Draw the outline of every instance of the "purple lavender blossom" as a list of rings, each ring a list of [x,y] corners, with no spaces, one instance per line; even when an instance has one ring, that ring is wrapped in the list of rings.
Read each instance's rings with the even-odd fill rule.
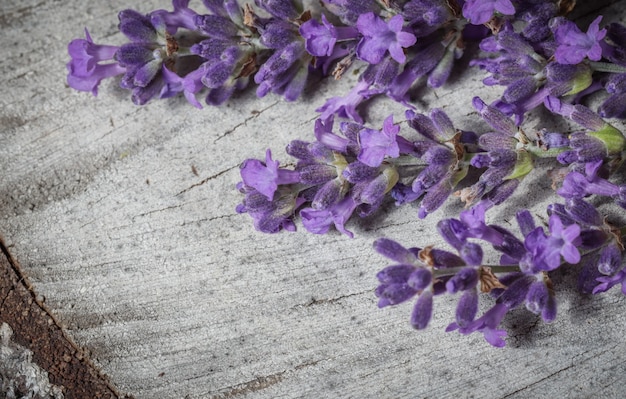
[[[339,41],[355,40],[358,36],[358,31],[353,27],[337,27],[330,23],[324,14],[321,15],[322,25],[315,19],[311,19],[307,21],[300,26],[300,33],[306,41],[306,49],[311,55],[319,57],[332,56],[335,51],[335,44]],[[341,55],[346,55],[348,52],[342,52]],[[336,58],[340,55],[338,55],[332,58]]]
[[[241,169],[241,176],[244,184],[255,189],[260,193],[264,195],[271,201],[279,185],[296,183],[300,181],[300,176],[298,172],[278,168],[279,162],[271,159],[271,151],[268,149],[266,153],[266,159],[265,164],[255,159],[249,159],[243,162]]]
[[[618,157],[626,147],[626,139],[623,133],[610,124],[604,121],[600,116],[589,109],[581,105],[573,105],[565,103],[552,96],[548,96],[545,100],[545,104],[548,109],[553,112],[567,117],[591,131],[587,132],[578,132],[571,135],[569,139],[571,149],[560,154],[557,158],[561,163],[568,164],[572,164],[577,169],[585,169],[587,163],[607,160]]]
[[[295,225],[292,219],[296,210],[305,202],[305,199],[297,196],[293,191],[279,188],[278,192],[271,201],[264,195],[260,193],[255,189],[240,182],[237,187],[245,197],[241,204],[236,207],[237,213],[248,213],[253,219],[254,225],[257,230],[266,233],[276,233],[283,229],[290,231],[295,231]]]
[[[353,237],[353,233],[345,228],[345,224],[352,215],[354,211],[359,204],[351,197],[345,197],[344,199],[325,209],[320,209],[306,208],[301,210],[300,213],[304,227],[310,232],[316,234],[324,234],[329,231],[330,227],[334,225],[336,229],[351,238]]]
[[[560,11],[557,3],[551,1],[547,2],[541,1],[535,2],[518,2],[518,7],[516,14],[519,20],[523,20],[526,24],[520,33],[532,43],[536,43],[540,46],[544,46],[550,42],[549,38],[551,34],[549,26],[549,21],[553,18],[558,15]]]
[[[296,41],[275,52],[260,68],[254,77],[255,82],[260,85],[257,89],[257,95],[262,98],[271,91],[275,93],[284,95],[285,99],[289,101],[294,101],[299,97],[304,88],[308,76],[307,61],[302,59],[306,54],[303,43]]]
[[[171,68],[176,55],[177,45],[170,41],[169,45],[165,44],[166,28],[164,20],[156,17],[151,19],[149,15],[143,15],[133,10],[124,10],[119,13],[119,29],[132,42],[122,45],[115,55],[115,59],[126,71],[120,84],[123,88],[133,90],[132,99],[135,104],[141,105],[146,103],[160,92],[164,83],[161,74],[162,66],[166,65]],[[162,43],[160,38],[164,38]]]
[[[188,7],[189,3],[189,0],[173,0],[172,3],[174,11],[160,10],[153,11],[151,14],[159,17],[159,19],[163,20],[170,35],[174,35],[180,28],[191,30],[195,30],[197,28],[196,21],[196,17],[198,14],[193,10]]]
[[[204,87],[202,83],[202,78],[205,72],[200,68],[187,74],[184,78],[164,67],[162,69],[162,75],[164,80],[164,84],[159,97],[162,98],[168,98],[182,92],[189,103],[199,109],[203,107],[196,98],[196,94],[201,91]]]
[[[521,124],[526,113],[542,104],[547,96],[560,96],[578,94],[577,99],[601,88],[600,82],[594,82],[591,67],[586,63],[568,64],[563,64],[553,61],[556,45],[550,38],[544,38],[540,45],[516,30],[513,24],[506,22],[498,35],[487,37],[481,43],[481,47],[484,51],[495,53],[493,57],[482,59],[472,60],[470,65],[476,65],[492,74],[483,81],[487,85],[502,85],[506,87],[501,99],[492,104],[508,115],[515,115],[517,125]]]
[[[355,26],[363,36],[357,47],[357,54],[359,58],[373,64],[378,64],[382,60],[384,55],[388,51],[391,57],[399,63],[404,63],[406,59],[403,49],[411,46],[415,44],[417,39],[412,33],[403,31],[403,27],[404,21],[402,15],[396,15],[390,19],[387,23],[378,16],[373,13],[368,13],[360,16]]]
[[[87,29],[85,29],[85,39],[76,39],[70,42],[68,46],[68,53],[72,59],[67,65],[68,72],[67,82],[71,88],[81,91],[90,91],[94,96],[97,95],[98,87],[102,80],[111,77],[119,75],[125,72],[125,68],[114,62],[113,63],[114,56],[119,48],[118,46],[98,45],[94,43]]]
[[[333,131],[334,118],[332,116],[327,119],[320,118],[315,121],[314,134],[317,141],[318,142],[331,150],[343,153],[347,151],[350,144],[350,140],[335,133]]]
[[[605,100],[598,110],[599,115],[605,118],[618,118],[622,119],[626,118],[626,93],[621,92],[612,95]]]
[[[581,276],[595,293],[603,292],[620,283],[625,294],[626,269],[621,265],[622,249],[617,244],[618,239],[593,206],[583,201],[574,199],[562,204],[554,204],[549,207],[550,218],[548,232],[542,227],[536,227],[529,211],[519,211],[517,219],[524,237],[523,242],[501,226],[485,224],[485,212],[489,207],[489,202],[485,201],[462,213],[460,219],[445,219],[438,224],[439,233],[459,252],[460,257],[431,247],[407,249],[390,240],[380,239],[374,244],[377,251],[399,264],[389,266],[377,275],[381,284],[376,292],[380,306],[394,305],[418,296],[417,304],[420,314],[430,317],[431,307],[429,296],[420,302],[423,293],[436,295],[464,291],[457,306],[456,319],[445,331],[457,330],[463,335],[480,331],[490,345],[504,347],[506,332],[498,327],[508,311],[524,304],[529,311],[539,315],[546,322],[552,322],[557,314],[557,305],[552,282],[547,274],[566,263],[576,264],[587,260]],[[481,241],[492,244],[494,249],[502,254],[499,266],[485,267],[482,263]],[[494,306],[476,320],[478,302],[477,287],[497,299]],[[415,309],[410,321],[424,328],[426,316],[417,316]],[[434,260],[434,253],[440,253],[436,258],[449,260],[442,262]],[[422,284],[415,285],[419,281],[428,281],[431,285]],[[422,275],[427,272],[433,275],[425,279]],[[492,269],[502,275],[496,277]]]
[[[626,26],[618,23],[611,23],[606,28],[607,31],[606,40],[601,43],[604,57],[611,62],[622,66],[626,65]]]
[[[607,33],[606,29],[599,30],[599,24],[603,16],[598,16],[589,26],[587,33],[581,32],[574,22],[560,19],[556,24],[554,31],[554,35],[558,46],[554,55],[558,63],[565,64],[577,64],[581,62],[586,58],[595,61],[599,61],[602,56],[602,50],[600,43]]]
[[[608,291],[611,288],[616,285],[621,284],[621,290],[624,295],[626,295],[626,267],[614,275],[609,277],[598,277],[596,280],[600,283],[593,290],[593,294],[596,294]]]
[[[257,92],[260,97],[272,92],[282,95],[286,100],[294,100],[301,94],[308,79],[311,57],[304,49],[304,41],[298,32],[302,10],[292,1],[257,1],[257,6],[272,14],[270,18],[259,18],[249,5],[245,10],[245,18],[236,0],[205,1],[204,5],[210,10],[209,14],[199,13],[189,7],[189,0],[173,0],[173,10],[156,10],[144,15],[132,10],[124,10],[119,13],[119,29],[130,41],[118,47],[94,45],[90,37],[72,42],[68,49],[72,60],[68,65],[70,86],[79,90],[96,92],[98,84],[102,79],[122,74],[121,86],[132,91],[133,102],[142,105],[155,97],[166,98],[182,92],[192,105],[200,107],[196,97],[203,89],[207,88],[206,103],[219,106],[236,91],[245,88],[253,78],[259,85]]]
[[[489,21],[493,17],[494,12],[498,12],[504,15],[511,15],[515,14],[515,9],[510,0],[467,0],[463,6],[463,14],[472,24],[477,25],[483,24]]]
[[[501,186],[508,186],[509,180],[522,178],[533,170],[533,158],[529,152],[519,149],[520,143],[527,141],[525,135],[518,129],[513,121],[496,107],[486,105],[479,97],[474,97],[473,104],[480,115],[496,132],[483,134],[479,137],[478,144],[486,152],[476,154],[469,163],[473,166],[479,168],[487,168],[480,176],[477,182],[459,191],[459,195],[462,201],[471,204],[477,200],[489,195],[492,191],[496,192]],[[512,190],[500,190],[501,194],[505,193],[512,194]],[[503,201],[506,197],[499,199]]]
[[[602,160],[594,162],[585,163],[585,174],[575,171],[570,172],[565,178],[561,188],[557,190],[558,194],[565,198],[582,198],[593,194],[602,196],[613,197],[620,206],[626,207],[626,186],[620,186],[611,182],[604,178],[598,173],[603,165]]]
[[[556,301],[550,289],[551,283],[546,283],[543,278],[532,283],[529,288],[525,299],[526,307],[528,310],[536,314],[542,314],[542,319],[546,322],[550,322],[555,319],[557,310],[556,305]]]
[[[422,48],[418,49],[416,54],[407,62],[403,69],[389,86],[386,93],[393,99],[406,105],[411,107],[408,96],[408,93],[415,81],[419,78],[426,75],[435,69],[446,53],[446,48],[441,42],[434,42]]]
[[[323,0],[324,5],[330,12],[338,17],[344,24],[352,26],[356,24],[359,17],[364,14],[371,12],[375,13],[380,12],[380,5],[374,0]]]
[[[361,151],[358,156],[358,160],[367,165],[373,167],[378,167],[387,155],[393,158],[399,157],[399,148],[396,137],[400,130],[399,126],[393,124],[393,116],[390,116],[384,120],[382,131],[370,129],[363,129],[359,134],[361,146]]]
[[[326,120],[318,119],[315,124],[315,142],[311,143],[295,140],[287,147],[287,152],[298,160],[294,170],[283,169],[271,157],[271,153],[267,150],[265,162],[253,159],[246,160],[242,165],[241,172],[242,181],[240,189],[246,196],[240,210],[249,213],[255,221],[255,226],[261,226],[266,218],[273,222],[278,217],[268,211],[281,211],[278,215],[290,221],[295,211],[299,209],[304,227],[314,234],[325,234],[332,226],[352,238],[353,234],[344,227],[353,214],[364,217],[376,211],[399,179],[398,171],[391,160],[402,153],[409,153],[414,149],[411,143],[397,135],[399,127],[393,125],[392,117],[387,119],[382,131],[374,131],[382,137],[367,138],[368,133],[373,130],[352,122],[341,122],[337,133],[333,131],[333,118]],[[371,166],[359,160],[363,153],[366,160],[381,156],[388,161]],[[275,223],[266,229],[274,232],[285,226]],[[277,208],[277,203],[285,204],[285,208]]]
[[[411,317],[411,324],[414,328],[419,330],[426,328],[432,316],[433,302],[433,294],[430,290],[426,290],[419,295],[414,306],[413,311]]]
[[[292,20],[298,18],[302,14],[301,3],[295,1],[289,0],[255,0],[255,4],[271,14],[272,15],[282,20]]]
[[[359,123],[363,123],[363,118],[358,113],[356,109],[362,102],[368,98],[366,92],[370,85],[367,81],[360,80],[350,91],[345,97],[334,97],[326,101],[324,105],[316,110],[317,112],[321,112],[320,119],[328,119],[334,114],[344,118],[349,118]]]
[[[455,20],[457,17],[455,14],[456,10],[456,6],[443,0],[412,0],[404,4],[402,12],[407,24],[416,36],[420,37],[424,37],[434,32],[445,24]]]
[[[412,175],[411,192],[405,185],[398,185],[393,189],[392,194],[398,204],[413,201],[423,196],[418,213],[419,218],[423,218],[437,209],[448,199],[456,185],[467,173],[468,165],[458,161],[462,158],[463,148],[461,142],[462,132],[457,132],[449,118],[442,110],[434,109],[428,116],[410,111],[406,111],[406,116],[409,121],[409,125],[419,133],[424,138],[413,143],[414,148],[413,155],[426,161],[427,166],[416,175]]]
[[[432,317],[433,295],[441,294],[445,292],[446,281],[451,281],[449,276],[439,281],[435,281],[434,277],[439,269],[453,268],[464,265],[464,261],[454,254],[446,251],[414,248],[405,248],[396,242],[391,240],[382,238],[374,242],[374,248],[383,255],[399,263],[388,266],[376,275],[380,283],[374,294],[379,298],[378,307],[395,305],[417,296],[411,318],[411,325],[417,329],[425,329]],[[460,289],[464,288],[469,290],[476,285],[477,279],[472,277],[475,273],[468,269],[461,268],[464,270],[452,284]]]
[[[534,230],[526,237],[525,244],[527,248],[532,254],[533,269],[536,271],[542,270],[547,271],[553,270],[559,267],[561,263],[561,255],[567,263],[576,264],[580,261],[581,256],[577,246],[580,242],[580,227],[575,224],[570,225],[564,228],[560,219],[556,216],[550,216],[549,225],[550,237],[545,235],[542,228],[538,228]]]
[[[455,323],[450,324],[446,330],[446,332],[457,330],[463,335],[467,335],[476,331],[481,332],[488,343],[495,347],[504,347],[506,343],[503,338],[507,335],[506,331],[497,328],[508,311],[510,310],[505,304],[498,303],[481,317],[478,319],[469,323],[463,327]]]

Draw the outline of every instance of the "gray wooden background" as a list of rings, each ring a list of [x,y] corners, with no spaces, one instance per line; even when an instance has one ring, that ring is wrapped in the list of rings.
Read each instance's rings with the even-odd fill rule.
[[[408,245],[442,244],[432,229],[437,219],[462,209],[454,200],[423,222],[416,217],[416,207],[395,208],[391,203],[380,216],[347,224],[356,236],[353,240],[334,232],[320,237],[305,232],[300,223],[298,232],[266,235],[254,231],[250,217],[234,212],[242,196],[235,190],[240,162],[249,157],[262,158],[268,146],[278,160],[289,161],[282,150],[292,138],[312,139],[315,110],[328,97],[345,93],[357,79],[351,73],[339,82],[327,78],[295,104],[271,95],[258,100],[252,89],[221,107],[196,110],[181,98],[135,107],[116,81],[102,83],[98,98],[69,89],[65,82],[66,45],[87,26],[96,42],[123,43],[125,38],[116,30],[118,10],[131,7],[143,12],[171,6],[166,0],[111,2],[1,0],[0,22],[3,49],[0,66],[0,232],[36,290],[76,343],[89,351],[92,359],[121,391],[139,398],[278,398],[309,397],[434,398],[625,397],[626,348],[624,336],[626,301],[618,289],[597,297],[583,297],[575,291],[575,275],[571,270],[555,275],[560,307],[557,321],[548,326],[524,310],[514,312],[503,322],[509,333],[506,349],[491,348],[480,335],[464,336],[443,331],[453,317],[456,298],[436,298],[435,315],[428,330],[418,333],[409,326],[410,304],[381,310],[376,307],[375,273],[387,263],[370,248],[374,239],[385,235]],[[467,71],[441,90],[425,90],[416,106],[422,111],[435,106],[445,108],[459,128],[486,130],[473,113],[469,99],[477,94],[491,102],[499,92],[481,87],[482,73]],[[544,170],[524,183],[528,193],[519,200],[541,215],[545,204],[553,200]],[[403,107],[380,99],[367,106],[367,120],[377,128],[391,111],[403,121]],[[605,10],[610,20],[623,20],[625,2],[617,2]],[[553,124],[536,113],[526,123],[527,130]],[[506,224],[516,207],[499,209],[493,217]]]

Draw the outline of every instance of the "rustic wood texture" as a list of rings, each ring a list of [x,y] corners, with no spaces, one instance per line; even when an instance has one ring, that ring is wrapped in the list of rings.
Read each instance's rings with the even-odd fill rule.
[[[374,295],[375,273],[387,263],[370,248],[373,240],[384,235],[408,245],[442,244],[432,229],[438,218],[462,209],[454,200],[423,222],[417,218],[415,207],[396,208],[390,203],[382,215],[347,224],[356,236],[353,240],[334,232],[320,237],[303,231],[266,236],[253,230],[250,218],[233,210],[242,197],[235,189],[240,161],[249,157],[262,158],[268,146],[279,160],[289,161],[282,150],[292,138],[311,138],[317,108],[328,97],[345,93],[356,79],[351,73],[338,83],[326,78],[295,104],[271,95],[258,100],[252,90],[239,95],[223,107],[197,110],[180,98],[136,107],[115,81],[103,83],[98,98],[69,89],[65,83],[66,44],[87,26],[96,42],[123,43],[123,36],[116,31],[117,11],[131,7],[143,12],[171,6],[165,0],[137,2],[2,1],[0,15],[4,51],[0,63],[0,81],[4,89],[0,102],[0,231],[17,262],[68,337],[75,341],[120,391],[138,398],[423,397],[435,398],[625,397],[626,350],[623,330],[626,323],[626,300],[617,289],[596,298],[578,295],[572,270],[554,275],[560,305],[558,320],[548,326],[524,310],[514,311],[504,322],[509,332],[506,349],[491,348],[479,334],[467,337],[442,332],[454,315],[455,298],[436,298],[434,319],[427,331],[417,332],[409,327],[410,304],[378,310]],[[485,131],[487,126],[477,121],[469,100],[477,93],[490,102],[499,91],[481,87],[481,73],[460,65],[453,80],[443,90],[423,90],[415,106],[422,111],[435,106],[445,108],[461,129]],[[526,193],[517,200],[543,216],[543,205],[554,199],[544,172],[524,182]],[[396,121],[403,121],[403,106],[376,99],[367,108],[367,121],[378,128],[389,113],[396,112]],[[607,20],[618,21],[626,14],[623,0],[606,8]],[[529,129],[552,125],[537,112],[524,125]],[[505,206],[492,217],[511,221],[515,206]]]
[[[109,384],[72,340],[68,340],[63,331],[41,300],[34,292],[27,280],[21,273],[18,265],[8,252],[4,244],[0,238],[0,326],[8,325],[8,331],[14,330],[14,333],[4,333],[4,339],[12,338],[17,344],[26,346],[31,351],[33,361],[48,372],[51,383],[55,384],[61,396],[53,396],[67,399],[96,398],[108,399],[120,397],[119,393]],[[42,397],[52,397],[45,394],[46,387],[32,388],[33,383],[38,380],[35,371],[23,365],[11,365],[8,361],[6,365],[0,365],[0,369],[8,366],[13,367],[16,375],[2,375],[4,383],[4,378],[15,381],[19,392],[1,392],[12,397],[26,398],[38,393]],[[16,350],[8,345],[3,349]]]

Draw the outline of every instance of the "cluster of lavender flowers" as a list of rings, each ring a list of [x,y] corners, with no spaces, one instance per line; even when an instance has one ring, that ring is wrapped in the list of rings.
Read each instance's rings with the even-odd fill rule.
[[[157,10],[145,15],[133,10],[124,10],[119,13],[119,29],[131,42],[118,46],[95,44],[87,30],[85,39],[75,39],[67,47],[72,60],[68,63],[68,84],[74,89],[91,92],[96,96],[99,83],[106,78],[121,75],[121,87],[132,91],[132,99],[135,104],[144,104],[155,97],[166,98],[182,93],[192,105],[202,108],[196,96],[205,89],[207,104],[218,105],[229,99],[234,92],[247,87],[252,79],[258,84],[257,94],[261,97],[271,92],[281,94],[288,100],[294,100],[300,95],[306,83],[312,57],[305,50],[304,40],[298,33],[299,26],[310,17],[310,13],[302,11],[302,5],[295,1],[257,0],[256,5],[270,17],[262,17],[248,5],[243,8],[234,0],[202,0],[206,10],[198,12],[190,8],[188,0],[173,0],[173,11]]]
[[[455,249],[456,253],[430,247],[407,249],[390,239],[379,239],[373,244],[377,251],[395,262],[378,273],[379,286],[376,291],[380,307],[399,304],[417,296],[410,323],[417,329],[426,328],[431,317],[434,295],[461,293],[455,319],[446,331],[457,330],[463,334],[480,331],[491,345],[502,347],[505,331],[497,328],[508,311],[522,304],[548,322],[556,317],[556,301],[549,273],[564,265],[580,265],[579,286],[583,292],[601,293],[620,283],[626,295],[626,267],[622,240],[626,237],[626,227],[620,229],[610,225],[586,197],[593,195],[607,197],[626,210],[626,184],[613,183],[609,179],[626,154],[626,140],[621,132],[588,108],[564,102],[548,95],[544,105],[555,114],[565,116],[587,129],[570,134],[540,130],[531,138],[500,110],[475,97],[473,106],[494,131],[481,134],[457,130],[442,109],[433,109],[429,116],[407,111],[408,123],[418,139],[400,135],[400,128],[388,116],[381,130],[372,129],[355,122],[344,121],[334,133],[332,120],[316,120],[314,142],[292,141],[286,152],[297,159],[294,169],[279,168],[268,149],[265,162],[249,159],[242,164],[240,190],[245,196],[237,211],[249,213],[259,231],[273,233],[282,229],[295,230],[293,218],[298,211],[306,230],[318,234],[327,233],[332,226],[351,237],[344,224],[355,214],[362,217],[372,214],[389,196],[399,204],[420,200],[418,217],[425,218],[454,194],[470,205],[458,218],[439,221],[437,228],[442,237]],[[553,158],[553,180],[563,201],[548,206],[549,228],[536,227],[529,210],[520,210],[517,215],[521,239],[500,225],[486,225],[485,212],[507,200],[515,191],[521,179],[534,171],[536,158]],[[478,287],[495,298],[495,306],[477,319]],[[482,261],[486,243],[501,254],[499,265],[485,265]],[[474,181],[467,179],[469,169],[473,169]],[[465,187],[454,191],[460,183]]]
[[[121,46],[96,45],[86,30],[86,38],[73,40],[68,47],[71,60],[68,64],[68,84],[74,89],[96,93],[99,83],[106,78],[122,75],[121,86],[132,91],[132,99],[137,104],[144,104],[154,97],[167,98],[182,92],[192,105],[201,107],[196,97],[204,89],[209,90],[205,101],[213,106],[226,101],[234,91],[247,87],[251,79],[258,85],[257,94],[262,97],[271,91],[282,95],[288,100],[294,100],[302,93],[310,73],[333,74],[337,79],[357,60],[368,65],[354,90],[345,97],[330,100],[321,108],[326,116],[337,113],[361,120],[355,108],[364,100],[376,94],[385,93],[397,100],[407,101],[409,89],[420,77],[428,76],[428,85],[439,87],[447,80],[455,60],[463,54],[464,37],[477,38],[484,36],[486,30],[471,24],[461,15],[461,6],[453,1],[424,0],[394,3],[371,0],[324,0],[322,4],[326,12],[313,17],[312,12],[304,9],[301,0],[255,0],[256,9],[249,4],[242,8],[235,0],[202,0],[206,10],[199,12],[189,8],[189,0],[173,0],[173,11],[157,10],[144,15],[132,10],[119,12],[119,30],[131,41]],[[480,23],[485,11],[471,17]]]
[[[410,323],[419,330],[427,326],[431,318],[434,296],[445,293],[460,295],[455,321],[446,330],[464,333],[481,332],[492,346],[505,345],[499,324],[508,311],[523,304],[548,323],[556,318],[557,306],[550,273],[565,265],[579,265],[579,285],[582,292],[601,293],[619,284],[626,295],[626,273],[623,242],[626,229],[610,225],[592,203],[600,196],[626,210],[626,184],[614,178],[626,154],[626,137],[608,118],[626,118],[626,27],[615,22],[603,27],[600,15],[584,30],[566,17],[576,2],[565,0],[322,0],[322,10],[305,10],[298,0],[256,0],[257,11],[250,4],[242,8],[233,0],[202,0],[209,13],[201,14],[188,8],[188,1],[174,1],[174,11],[157,10],[145,15],[129,10],[120,12],[120,31],[132,41],[121,46],[95,45],[89,36],[70,42],[69,86],[95,94],[101,79],[122,74],[121,86],[132,90],[134,103],[142,104],[154,97],[166,98],[181,92],[198,108],[197,94],[208,89],[207,104],[220,104],[254,79],[259,97],[273,91],[292,101],[299,96],[312,72],[340,77],[355,63],[366,64],[355,86],[345,96],[328,99],[319,109],[312,140],[292,140],[285,152],[297,160],[293,168],[281,167],[268,149],[264,160],[248,159],[241,164],[241,181],[237,186],[244,198],[236,211],[250,215],[257,230],[268,233],[297,229],[294,219],[298,214],[305,229],[316,234],[326,234],[332,227],[352,238],[345,225],[353,216],[364,217],[376,212],[385,201],[417,204],[419,218],[427,217],[454,196],[467,205],[459,217],[439,221],[437,230],[455,252],[430,247],[408,248],[385,238],[375,241],[374,249],[395,263],[379,272],[377,293],[380,307],[398,304],[417,297]],[[422,114],[411,104],[413,89],[423,83],[435,88],[443,85],[451,74],[456,59],[474,54],[469,64],[486,71],[485,85],[502,87],[502,96],[489,105],[478,96],[467,102],[492,129],[486,133],[459,130],[441,108]],[[525,176],[535,173],[539,158],[552,160],[551,178],[561,201],[548,206],[549,226],[536,226],[528,209],[517,212],[519,235],[485,221],[485,212],[510,199]],[[407,106],[405,130],[390,115],[379,130],[368,125],[359,112],[360,104],[375,95],[383,95]],[[581,127],[573,133],[544,129],[528,131],[521,127],[527,114],[540,107]],[[494,298],[496,304],[477,319],[479,290]],[[606,98],[596,112],[582,104],[592,92]],[[484,265],[483,254],[490,248],[501,255],[498,264]],[[465,50],[470,42],[478,43],[480,53]]]

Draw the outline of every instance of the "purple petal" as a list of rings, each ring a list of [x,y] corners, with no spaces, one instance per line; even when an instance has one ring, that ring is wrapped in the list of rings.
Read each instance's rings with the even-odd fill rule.
[[[431,291],[424,291],[418,298],[414,307],[411,317],[411,322],[412,326],[416,329],[422,329],[426,328],[431,318],[432,314],[433,300],[433,296]]]
[[[568,263],[572,264],[576,264],[580,262],[581,256],[579,251],[576,246],[573,245],[569,243],[565,244],[564,244],[560,252],[563,257]]]

